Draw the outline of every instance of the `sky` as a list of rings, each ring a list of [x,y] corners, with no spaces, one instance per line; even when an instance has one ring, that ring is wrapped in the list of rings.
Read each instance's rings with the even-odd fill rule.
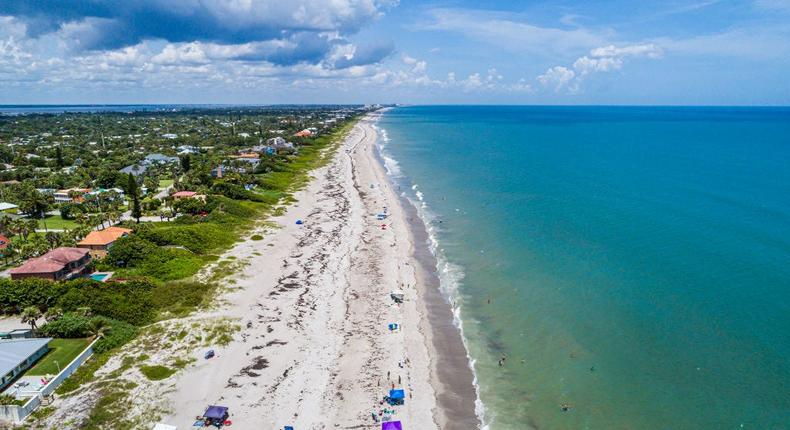
[[[790,0],[675,0],[541,1],[282,0],[1,0],[0,5],[0,104],[163,103],[271,104],[292,103],[514,104],[758,105],[790,105]]]

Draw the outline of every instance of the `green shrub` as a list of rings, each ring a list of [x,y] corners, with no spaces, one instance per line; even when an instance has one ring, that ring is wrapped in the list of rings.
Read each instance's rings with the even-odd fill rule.
[[[203,259],[189,251],[181,249],[160,249],[155,253],[151,254],[143,263],[138,266],[134,273],[151,277],[163,281],[171,281],[186,278],[197,273],[204,264]]]
[[[200,306],[203,305],[210,292],[216,287],[212,284],[196,282],[172,282],[157,286],[152,292],[152,300],[155,307],[171,312],[177,315],[183,315]]]
[[[156,365],[150,366],[144,365],[140,367],[140,371],[150,380],[155,381],[166,379],[173,375],[177,370],[160,365]]]
[[[51,321],[40,327],[41,333],[48,337],[63,338],[82,338],[87,336],[90,328],[91,318],[74,312],[67,312],[55,321]]]
[[[105,335],[94,344],[94,352],[98,354],[103,354],[115,348],[122,346],[135,338],[137,334],[137,328],[130,324],[120,321],[109,319],[109,329]]]
[[[122,283],[101,283],[83,279],[69,282],[69,289],[58,300],[57,304],[66,312],[75,311],[80,308],[89,307],[95,315],[102,315],[136,325],[145,325],[155,320],[156,310],[152,305],[150,292],[154,285],[148,281],[140,280],[132,280]]]
[[[254,241],[258,241],[263,240],[263,236],[258,234],[255,234],[251,236],[250,239]]]
[[[16,399],[15,395],[7,394],[0,394],[0,405],[14,405],[21,406],[25,404],[27,400],[28,399]]]
[[[134,266],[139,264],[146,259],[149,255],[158,251],[157,246],[144,238],[141,232],[118,239],[112,246],[103,262],[111,265],[122,267]]]

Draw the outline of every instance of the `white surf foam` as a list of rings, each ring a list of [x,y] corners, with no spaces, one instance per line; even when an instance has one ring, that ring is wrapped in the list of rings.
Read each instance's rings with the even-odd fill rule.
[[[440,226],[439,217],[430,211],[424,195],[418,185],[403,175],[399,164],[388,151],[390,140],[385,129],[373,123],[373,127],[381,138],[376,140],[376,149],[384,163],[385,171],[395,186],[411,183],[410,189],[411,193],[404,191],[402,194],[415,208],[418,215],[424,224],[427,232],[429,249],[437,261],[436,273],[438,274],[440,291],[451,306],[454,325],[458,328],[467,356],[467,362],[473,376],[473,384],[476,393],[475,404],[475,413],[482,424],[481,430],[489,430],[491,422],[487,422],[487,411],[480,397],[480,388],[474,360],[469,353],[469,348],[463,327],[462,310],[462,302],[460,298],[459,287],[464,277],[463,267],[449,261],[440,245],[439,236]],[[492,417],[488,414],[489,421]]]

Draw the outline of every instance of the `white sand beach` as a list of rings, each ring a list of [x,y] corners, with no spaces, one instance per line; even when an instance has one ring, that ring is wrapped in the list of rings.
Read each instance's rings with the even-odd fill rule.
[[[430,381],[430,357],[423,333],[424,327],[413,264],[411,235],[400,205],[374,155],[375,133],[367,118],[356,126],[330,164],[314,172],[315,180],[296,196],[298,202],[288,208],[283,216],[271,220],[280,226],[269,231],[264,240],[243,242],[229,253],[250,262],[238,276],[236,287],[223,298],[230,304],[197,318],[237,318],[242,327],[228,346],[216,349],[216,357],[205,361],[202,350],[196,352],[196,363],[174,377],[170,390],[164,390],[163,409],[172,411],[160,421],[187,428],[208,404],[229,406],[234,429],[281,428],[287,424],[299,429],[340,428],[376,428],[371,413],[380,409],[379,402],[393,386],[407,390],[405,405],[396,407],[394,418],[410,429],[436,429],[436,396]],[[396,305],[388,294],[397,288],[405,292],[405,304]],[[394,322],[402,325],[401,332],[390,333],[387,325]],[[386,209],[389,216],[382,222],[375,216]]]

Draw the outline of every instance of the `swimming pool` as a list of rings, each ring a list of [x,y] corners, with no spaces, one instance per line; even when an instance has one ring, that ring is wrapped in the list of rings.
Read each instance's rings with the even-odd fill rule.
[[[88,276],[93,280],[101,282],[105,282],[108,278],[109,279],[112,274],[107,272],[99,272],[91,274]]]

